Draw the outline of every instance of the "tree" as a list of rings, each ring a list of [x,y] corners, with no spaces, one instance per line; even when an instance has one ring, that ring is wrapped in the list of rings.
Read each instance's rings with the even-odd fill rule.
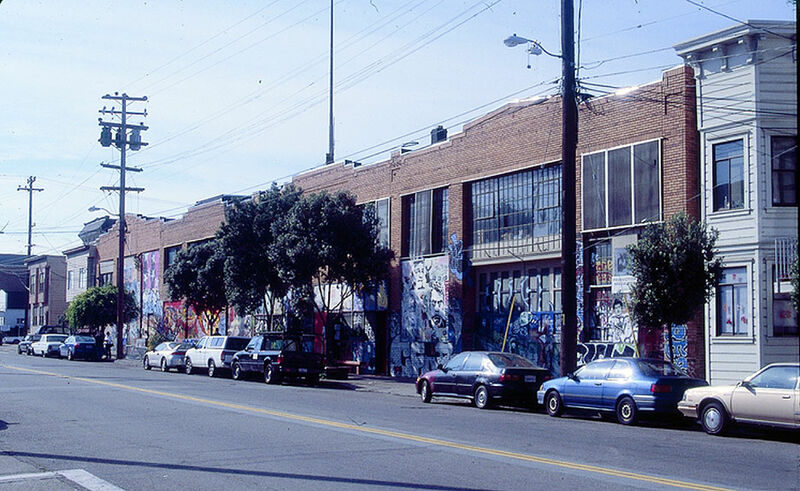
[[[89,329],[93,335],[97,333],[106,326],[116,323],[117,317],[117,286],[109,285],[93,287],[75,297],[70,303],[65,314],[71,330],[76,331],[85,327]],[[136,300],[132,292],[126,291],[124,297],[123,322],[129,322],[137,317],[138,311]]]
[[[216,325],[222,310],[228,306],[223,278],[224,272],[225,257],[217,239],[191,246],[179,252],[174,263],[166,270],[165,279],[171,297],[175,299],[181,298],[194,308],[196,313],[202,313],[210,327]]]
[[[709,231],[704,223],[699,223],[684,213],[677,213],[666,221],[648,225],[641,235],[637,243],[627,247],[631,260],[631,269],[636,281],[632,287],[633,307],[633,317],[638,324],[650,329],[670,329],[672,325],[684,324],[690,320],[699,308],[709,300],[720,280],[722,269],[720,258],[715,258],[714,248],[718,233],[714,230]],[[671,332],[668,336],[670,360],[673,354]]]
[[[261,192],[254,200],[240,201],[228,210],[226,223],[222,225],[217,235],[225,258],[224,277],[229,301],[240,313],[253,312],[262,307],[268,315],[268,326],[272,327],[276,303],[285,297],[290,287],[281,274],[275,251],[276,237],[284,233],[288,212],[300,198],[302,192],[291,184],[279,188],[274,182],[269,190]]]
[[[357,206],[354,195],[344,192],[330,193],[322,192],[302,197],[288,213],[285,233],[276,237],[275,251],[282,278],[294,288],[293,295],[306,297],[324,323],[324,331],[328,333],[335,318],[332,313],[341,313],[344,303],[357,292],[374,285],[377,281],[386,278],[394,253],[389,249],[380,245],[378,239],[378,220],[372,207]],[[333,287],[340,288],[341,295],[333,295]],[[313,298],[307,298],[313,293]]]

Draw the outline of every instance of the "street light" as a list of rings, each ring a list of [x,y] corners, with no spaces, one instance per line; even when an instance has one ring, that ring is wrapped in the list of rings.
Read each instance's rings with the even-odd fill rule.
[[[111,215],[113,215],[116,214],[107,209],[102,207],[92,206],[87,210],[90,212],[104,211],[110,214]]]
[[[577,223],[576,202],[576,151],[578,124],[575,82],[574,39],[574,6],[572,0],[561,0],[561,27],[562,55],[557,55],[546,51],[538,41],[513,35],[503,40],[506,46],[513,47],[523,44],[529,44],[528,53],[535,55],[543,53],[562,59],[562,154],[561,158],[562,190],[561,256],[562,276],[562,308],[563,318],[561,334],[560,358],[562,375],[575,370],[577,361],[577,299],[576,276],[576,227]]]

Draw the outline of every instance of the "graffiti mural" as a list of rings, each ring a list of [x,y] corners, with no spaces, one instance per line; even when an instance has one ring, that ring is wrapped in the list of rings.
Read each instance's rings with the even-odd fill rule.
[[[595,360],[606,358],[623,357],[631,357],[636,356],[637,349],[635,345],[631,344],[617,343],[579,343],[577,347],[577,365],[580,366]]]
[[[391,344],[390,349],[390,371],[393,375],[413,377],[436,367],[438,363],[443,363],[454,353],[461,352],[461,306],[460,299],[453,298],[450,291],[450,259],[446,256],[405,261],[401,264],[402,272],[402,292],[401,309],[399,323],[394,313],[390,319]]]
[[[126,292],[131,292],[135,299],[137,305],[141,310],[140,299],[140,286],[137,261],[135,257],[130,256],[124,258],[123,267],[123,287]],[[139,317],[125,324],[123,332],[123,343],[127,353],[135,353],[137,348],[142,348],[144,344],[140,327],[140,322]]]
[[[142,300],[141,311],[143,316],[150,315],[160,320],[163,315],[163,306],[160,299],[160,286],[161,282],[160,273],[161,269],[159,251],[152,251],[147,253],[142,254],[141,259],[141,296]]]
[[[450,272],[460,281],[463,279],[464,269],[464,262],[463,241],[457,239],[457,234],[454,233],[450,235],[448,247]]]
[[[673,325],[669,334],[665,331],[662,336],[662,343],[663,347],[662,352],[666,355],[663,357],[669,361],[669,341],[668,337],[671,333],[672,339],[672,363],[681,370],[690,375],[694,375],[694,367],[690,366],[688,352],[688,345],[687,326],[683,325]]]

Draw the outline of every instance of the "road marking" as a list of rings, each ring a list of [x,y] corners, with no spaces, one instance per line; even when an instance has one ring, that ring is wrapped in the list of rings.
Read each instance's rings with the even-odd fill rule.
[[[82,469],[74,469],[70,470],[66,470],[38,473],[31,473],[0,476],[0,483],[5,482],[15,482],[35,480],[44,480],[54,478],[62,477],[91,491],[123,491],[122,489],[108,482],[101,479]]]
[[[348,430],[449,448],[474,452],[480,454],[496,456],[598,474],[673,487],[704,491],[715,491],[728,490],[725,488],[659,477],[597,466],[541,457],[520,453],[465,444],[405,433],[344,423],[261,408],[144,388],[104,381],[6,365],[0,365],[8,369],[79,381],[175,399],[202,403],[208,405],[267,415],[280,418]]]

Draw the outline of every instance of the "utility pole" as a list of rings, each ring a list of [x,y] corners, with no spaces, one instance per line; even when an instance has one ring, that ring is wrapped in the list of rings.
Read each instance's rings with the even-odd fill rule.
[[[32,230],[33,224],[32,220],[33,200],[33,192],[36,191],[41,192],[44,188],[34,188],[32,184],[36,181],[36,176],[30,176],[27,181],[27,187],[18,186],[18,191],[27,191],[29,194],[28,227],[28,233],[27,256],[30,257],[32,252]]]
[[[575,371],[577,363],[577,315],[576,260],[576,228],[577,224],[576,207],[576,151],[578,128],[578,114],[575,83],[574,8],[572,0],[561,0],[562,80],[562,224],[561,236],[562,302],[563,319],[560,344],[561,375]]]
[[[331,0],[330,5],[330,56],[329,79],[329,150],[326,156],[326,164],[330,164],[334,162],[334,127],[333,104],[333,86],[334,50],[334,0]]]
[[[120,165],[101,164],[102,167],[120,170],[120,183],[118,187],[104,186],[99,189],[106,191],[119,191],[119,221],[118,225],[119,247],[117,263],[117,359],[124,358],[125,354],[123,345],[124,311],[124,248],[126,228],[125,215],[125,195],[126,191],[142,192],[145,188],[125,187],[126,171],[141,172],[141,168],[126,167],[126,149],[137,150],[148,143],[142,142],[140,132],[149,129],[141,123],[137,125],[128,125],[127,118],[132,115],[147,116],[146,110],[139,112],[128,111],[127,106],[128,102],[134,102],[147,101],[147,97],[131,97],[124,93],[120,96],[116,91],[113,96],[106,94],[101,99],[121,101],[121,110],[103,108],[99,112],[105,115],[119,116],[121,123],[106,122],[99,118],[99,124],[102,128],[100,140],[101,146],[108,147],[113,143],[121,152]],[[116,132],[112,141],[112,127]]]

